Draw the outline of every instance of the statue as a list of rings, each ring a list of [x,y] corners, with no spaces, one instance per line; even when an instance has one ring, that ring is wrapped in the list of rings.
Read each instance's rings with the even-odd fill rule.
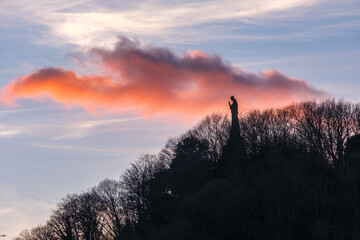
[[[231,133],[239,134],[239,127],[238,110],[238,104],[234,96],[231,96],[230,98],[232,102],[232,104],[231,105],[230,100],[228,103],[230,107],[231,111],[232,118],[232,122]]]
[[[239,169],[244,166],[242,165],[246,158],[246,152],[244,143],[243,139],[240,134],[240,127],[238,115],[238,104],[236,99],[232,96],[230,96],[231,101],[228,102],[231,112],[232,117],[231,128],[229,133],[229,137],[226,144],[223,149],[221,157],[219,161],[219,176],[230,176],[234,173],[239,173],[236,171],[233,169]]]
[[[233,123],[234,122],[234,118],[238,123],[238,104],[235,98],[233,97],[235,96],[231,96],[230,98],[233,103],[231,105],[230,100],[228,103],[230,107],[232,116]]]

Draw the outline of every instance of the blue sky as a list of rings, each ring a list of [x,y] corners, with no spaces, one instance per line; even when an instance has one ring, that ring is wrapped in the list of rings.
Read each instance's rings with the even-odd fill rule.
[[[93,47],[112,48],[119,34],[139,40],[143,44],[166,47],[179,54],[191,49],[218,55],[243,71],[255,73],[275,69],[289,76],[305,80],[309,85],[334,97],[357,102],[360,100],[360,1],[293,0],[207,1],[109,1],[105,4],[100,1],[72,0],[39,0],[35,2],[21,0],[17,1],[1,0],[0,5],[0,83],[1,87],[20,76],[24,76],[45,67],[59,67],[73,70],[81,74],[101,73],[100,69],[85,68],[75,60],[73,54]],[[160,114],[146,118],[130,110],[122,114],[104,110],[98,115],[93,115],[78,106],[66,107],[49,99],[39,101],[20,99],[17,107],[0,106],[0,234],[8,234],[7,239],[11,239],[21,230],[44,222],[61,198],[68,193],[78,193],[93,186],[106,177],[116,178],[143,152],[157,153],[165,143],[168,138],[182,133],[202,116],[194,117],[186,122]]]

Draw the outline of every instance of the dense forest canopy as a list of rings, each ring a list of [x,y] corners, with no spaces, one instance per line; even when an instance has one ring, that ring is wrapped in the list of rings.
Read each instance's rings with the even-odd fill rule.
[[[231,136],[232,123],[227,116],[219,113],[207,116],[195,126],[179,137],[169,139],[164,148],[156,155],[144,154],[116,180],[106,179],[88,191],[78,194],[71,194],[62,199],[46,223],[22,232],[17,240],[66,240],[175,239],[360,239],[360,105],[342,101],[329,100],[322,102],[304,102],[277,109],[255,110],[239,114],[239,136]]]

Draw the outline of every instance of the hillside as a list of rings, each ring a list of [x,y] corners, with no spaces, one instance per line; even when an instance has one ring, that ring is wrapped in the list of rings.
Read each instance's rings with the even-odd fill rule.
[[[254,110],[231,119],[224,115],[218,114],[207,116],[195,126],[179,137],[169,139],[162,151],[156,155],[148,154],[141,155],[137,161],[116,180],[106,179],[93,188],[85,192],[66,196],[58,205],[47,222],[32,229],[24,230],[18,240],[41,240],[162,239],[320,239],[360,239],[360,105],[342,101],[328,100],[323,102],[307,102],[291,105],[280,109]]]

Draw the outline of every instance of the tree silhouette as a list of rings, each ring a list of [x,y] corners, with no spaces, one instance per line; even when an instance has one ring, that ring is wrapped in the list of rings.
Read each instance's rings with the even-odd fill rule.
[[[277,109],[254,110],[238,115],[235,98],[230,106],[232,114],[231,119],[221,114],[209,115],[181,136],[170,139],[158,155],[143,154],[118,180],[104,180],[97,186],[81,194],[68,195],[60,202],[47,223],[22,232],[17,240],[50,239],[58,240],[131,239],[258,239],[262,240],[283,239],[347,239],[351,240],[360,239],[360,105],[341,101],[329,100],[322,102],[304,102]]]

